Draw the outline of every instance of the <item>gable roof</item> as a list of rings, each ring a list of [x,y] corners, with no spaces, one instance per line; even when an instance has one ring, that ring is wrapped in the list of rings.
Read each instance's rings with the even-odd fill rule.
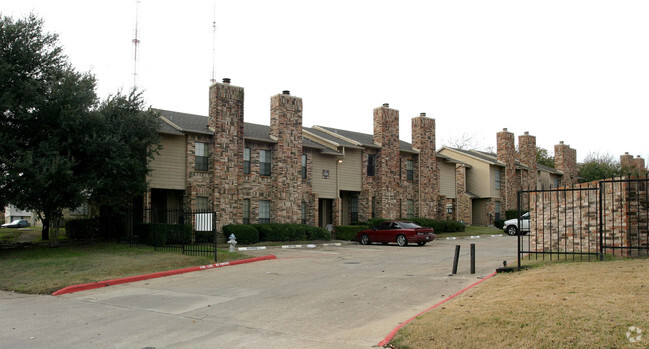
[[[329,132],[329,134],[323,132],[321,133],[327,134],[328,137],[337,142],[345,138],[349,139],[358,143],[364,147],[379,148],[381,147],[374,142],[374,135],[345,130],[322,126],[314,126],[314,129],[321,129]],[[399,140],[399,150],[406,152],[419,153],[419,152],[413,149],[411,144],[401,140]],[[337,134],[340,137],[336,137]]]
[[[153,111],[157,113],[169,124],[177,130],[181,132],[185,132],[214,135],[213,133],[208,127],[208,117],[199,115],[184,113],[152,108]]]

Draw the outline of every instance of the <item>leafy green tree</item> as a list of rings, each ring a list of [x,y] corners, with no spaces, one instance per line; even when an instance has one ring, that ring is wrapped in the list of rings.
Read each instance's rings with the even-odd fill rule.
[[[537,147],[536,155],[536,159],[537,163],[548,167],[554,168],[555,166],[554,160],[554,156],[550,154],[548,150],[544,148],[540,147]]]
[[[620,172],[620,165],[611,154],[588,153],[583,163],[578,164],[579,170],[580,181],[585,182],[611,178],[619,176]]]
[[[116,206],[123,205],[144,189],[148,161],[157,149],[156,121],[151,111],[144,112],[141,94],[133,92],[127,96],[118,93],[99,105],[95,91],[95,79],[91,74],[78,72],[73,69],[58,44],[57,34],[43,33],[43,21],[32,15],[22,19],[14,20],[9,17],[0,17],[0,204],[11,203],[21,209],[34,210],[43,222],[42,240],[50,240],[50,225],[54,226],[52,244],[56,244],[58,228],[63,209],[77,207],[85,200]]]

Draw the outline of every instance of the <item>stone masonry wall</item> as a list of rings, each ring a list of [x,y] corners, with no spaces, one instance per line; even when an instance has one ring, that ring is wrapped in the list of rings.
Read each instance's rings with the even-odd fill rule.
[[[530,251],[561,252],[576,252],[597,253],[599,242],[599,181],[576,184],[572,191],[548,191],[530,194],[530,229]],[[603,239],[606,246],[616,246],[615,255],[631,256],[637,255],[639,251],[623,249],[630,246],[649,247],[648,215],[649,199],[647,191],[648,181],[604,182],[602,209],[604,233]],[[604,253],[613,253],[613,249],[607,249]],[[646,251],[639,253],[646,255]]]
[[[196,157],[195,148],[197,142],[205,143],[208,148],[208,157],[213,158],[213,139],[209,135],[197,134],[188,134],[186,138],[186,157],[187,161],[186,170],[186,188],[184,198],[184,207],[188,207],[192,210],[197,210],[196,197],[208,197],[208,207],[214,207],[213,193],[214,187],[214,180],[213,176],[214,170],[214,164],[208,160],[208,171],[202,171],[196,170]]]
[[[224,225],[242,222],[238,219],[242,216],[241,209],[241,198],[238,191],[238,187],[241,182],[243,170],[244,124],[244,88],[230,85],[230,79],[224,79],[224,83],[216,83],[211,86],[209,92],[209,118],[208,125],[210,129],[214,131],[213,146],[212,150],[213,154],[212,161],[214,177],[214,209],[217,215],[217,230],[221,232]]]
[[[537,175],[536,148],[536,137],[529,134],[526,130],[524,134],[519,136],[519,147],[518,158],[520,163],[530,168],[530,171],[523,171],[521,182],[521,187],[525,190],[535,190],[537,183]]]
[[[466,166],[463,164],[456,164],[456,209],[455,220],[462,221],[468,224],[472,224],[472,210],[471,212],[472,201],[470,197],[466,192]]]
[[[437,164],[436,147],[435,119],[426,117],[424,112],[420,116],[413,118],[411,122],[412,128],[412,147],[419,150],[418,162],[420,173],[416,177],[418,188],[421,205],[418,212],[420,217],[433,218],[437,218],[440,213],[437,211],[440,189],[439,169]]]
[[[561,186],[571,186],[577,183],[578,177],[577,157],[575,148],[573,149],[562,141],[557,145],[555,145],[555,168],[563,173],[561,181]]]
[[[388,103],[382,106],[374,109],[374,142],[382,147],[377,159],[376,170],[378,182],[374,189],[377,197],[377,203],[381,217],[387,217],[396,218],[400,216],[400,199],[399,190],[400,180],[399,123],[399,114],[398,110],[389,108]]]
[[[497,160],[505,164],[505,169],[502,174],[501,183],[501,191],[502,203],[505,210],[515,209],[517,204],[517,192],[520,187],[518,178],[516,176],[516,154],[514,134],[508,131],[505,127],[502,131],[497,133]],[[489,210],[486,212],[493,212],[493,210]]]

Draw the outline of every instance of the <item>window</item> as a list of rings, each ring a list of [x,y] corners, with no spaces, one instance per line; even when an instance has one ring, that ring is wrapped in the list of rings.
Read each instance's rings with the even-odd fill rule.
[[[414,217],[414,200],[408,199],[407,202],[407,218],[409,219],[413,219]]]
[[[246,174],[250,174],[250,158],[251,152],[250,148],[244,148],[243,161],[244,159],[243,168],[243,173]]]
[[[301,170],[302,179],[306,179],[307,177],[307,156],[306,154],[302,154],[302,172]]]
[[[198,171],[208,171],[208,158],[207,145],[206,143],[196,142],[195,145],[195,169]]]
[[[269,150],[260,150],[260,175],[265,176],[270,176],[271,174],[271,151]]]
[[[407,180],[411,181],[414,180],[414,164],[412,160],[408,160],[406,161],[407,173]]]
[[[501,171],[499,168],[495,168],[497,169],[494,169],[495,183],[495,188],[496,190],[500,190],[501,188]]]
[[[259,223],[270,223],[270,201],[266,200],[261,200],[259,203]]]
[[[196,200],[196,210],[204,212],[209,210],[208,201],[208,197],[197,197]]]
[[[501,203],[498,201],[496,201],[494,207],[495,205],[495,220],[500,220],[501,218]]]
[[[553,188],[558,188],[560,183],[559,181],[559,177],[553,177]]]
[[[306,203],[305,201],[302,201],[301,206],[301,223],[305,225],[306,223],[307,218],[306,211],[307,208]]]
[[[368,154],[367,169],[367,175],[370,176],[374,176],[375,174],[375,169],[376,155],[374,154]]]
[[[250,224],[250,200],[248,199],[244,199],[243,202],[243,224]]]
[[[354,197],[350,198],[350,204],[351,222],[358,222],[358,197]]]

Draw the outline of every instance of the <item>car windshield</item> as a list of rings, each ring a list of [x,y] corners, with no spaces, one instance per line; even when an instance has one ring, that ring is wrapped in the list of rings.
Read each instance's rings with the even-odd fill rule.
[[[420,228],[422,227],[414,223],[410,222],[399,222],[398,224],[404,229],[413,229]]]
[[[10,223],[11,224],[18,224],[22,221],[20,220],[15,220]]]

